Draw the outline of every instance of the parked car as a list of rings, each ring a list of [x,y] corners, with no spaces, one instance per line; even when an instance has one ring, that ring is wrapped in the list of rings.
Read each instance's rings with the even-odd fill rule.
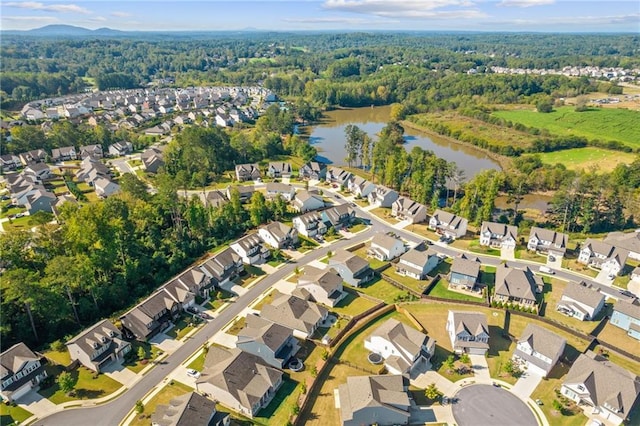
[[[188,376],[196,379],[200,377],[200,372],[197,371],[193,369],[187,369],[187,374]]]
[[[545,273],[550,275],[554,275],[555,273],[553,270],[546,266],[540,266],[539,269],[540,272]]]
[[[200,318],[206,319],[210,319],[214,318],[210,315],[204,312],[202,312],[199,314]]]

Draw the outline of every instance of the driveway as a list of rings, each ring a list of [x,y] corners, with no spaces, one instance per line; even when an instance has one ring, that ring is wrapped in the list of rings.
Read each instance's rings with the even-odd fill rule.
[[[485,356],[481,355],[468,355],[471,361],[475,379],[479,382],[491,382],[491,379],[487,362]]]
[[[163,351],[169,354],[174,353],[182,344],[182,342],[173,339],[164,333],[160,333],[155,336],[149,341],[152,345],[156,345]]]
[[[634,294],[639,297],[640,297],[640,281],[632,280],[628,282],[628,291]]]
[[[112,362],[105,367],[102,371],[109,377],[121,383],[126,387],[130,387],[139,379],[138,375],[124,366],[123,366],[121,362]]]
[[[515,385],[511,388],[511,392],[519,397],[524,400],[528,399],[538,385],[542,379],[542,376],[531,372],[527,371],[519,378]]]
[[[603,270],[602,269],[594,279],[596,281],[600,283],[605,285],[610,286],[613,284],[613,280],[608,278],[609,272]]]
[[[484,426],[499,425],[522,426],[538,426],[538,422],[534,414],[525,403],[505,389],[488,385],[471,385],[461,389],[455,396],[452,405],[454,417],[458,426]]]
[[[441,420],[437,419],[433,409],[429,407],[421,406],[413,406],[413,404],[410,408],[410,413],[409,424],[416,425],[428,423],[433,423]]]
[[[515,255],[515,250],[512,248],[501,248],[501,253],[500,258],[504,260],[516,260]]]
[[[57,405],[42,396],[35,390],[32,390],[16,401],[18,405],[32,413],[39,418],[49,415],[57,411],[58,409]]]

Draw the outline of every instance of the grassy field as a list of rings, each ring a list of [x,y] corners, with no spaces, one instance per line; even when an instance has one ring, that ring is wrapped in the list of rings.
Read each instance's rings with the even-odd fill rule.
[[[394,303],[398,297],[406,296],[407,292],[393,286],[380,278],[377,278],[372,281],[360,287],[356,288],[345,285],[346,288],[351,288],[367,295],[381,300],[389,304]]]
[[[168,384],[147,402],[144,407],[144,411],[142,415],[138,415],[131,421],[130,426],[134,426],[149,425],[150,423],[148,416],[154,413],[158,405],[168,405],[170,400],[177,397],[193,391],[193,388],[176,381],[172,381],[173,384]],[[144,418],[140,417],[144,416]]]
[[[598,321],[606,314],[607,309],[603,309],[597,317],[595,321],[581,321],[575,318],[569,317],[557,311],[556,307],[560,300],[568,283],[561,280],[555,279],[550,279],[545,276],[544,281],[551,286],[549,291],[545,291],[544,297],[545,303],[544,316],[560,323],[568,327],[583,333],[588,334],[598,325]]]
[[[573,106],[555,108],[552,113],[539,113],[530,109],[498,111],[492,115],[531,127],[542,129],[547,129],[550,133],[560,135],[572,135],[605,141],[616,140],[634,148],[640,146],[640,128],[637,124],[640,120],[640,112],[623,109],[613,109],[591,108],[587,111],[581,112],[576,112]]]
[[[363,297],[358,297],[356,293],[351,291],[347,291],[345,297],[334,307],[330,309],[334,312],[342,316],[347,316],[352,317],[361,313],[375,306],[375,303],[372,301]]]
[[[25,420],[32,416],[32,413],[26,410],[19,406],[5,405],[3,402],[0,406],[0,424],[4,426],[8,426],[14,424],[19,424]]]
[[[611,172],[618,164],[628,164],[632,162],[637,158],[636,154],[620,152],[593,147],[584,147],[539,154],[543,163],[553,165],[557,163],[564,164],[568,170],[588,170],[592,168],[597,169],[598,172]]]
[[[120,388],[122,384],[112,379],[104,374],[100,374],[94,379],[93,372],[83,367],[70,371],[70,373],[77,381],[74,388],[75,396],[68,396],[60,389],[57,383],[46,389],[41,389],[38,393],[48,399],[55,404],[60,404],[69,401],[76,400],[101,398],[114,392]],[[61,367],[50,365],[46,367],[49,376],[56,377],[64,370]]]
[[[479,302],[483,302],[486,300],[481,297],[476,297],[472,295],[450,290],[449,288],[449,282],[445,279],[440,279],[433,287],[428,294],[431,296],[449,299],[454,300],[458,300]]]
[[[45,352],[44,355],[47,359],[58,365],[66,366],[71,364],[71,358],[69,353],[66,349],[60,352],[52,350]]]
[[[638,354],[640,349],[640,345],[638,341],[627,335],[626,331],[611,324],[612,323],[607,323],[605,326],[597,335],[598,340],[605,342],[627,352],[634,354]],[[636,368],[635,374],[640,374],[640,368]]]

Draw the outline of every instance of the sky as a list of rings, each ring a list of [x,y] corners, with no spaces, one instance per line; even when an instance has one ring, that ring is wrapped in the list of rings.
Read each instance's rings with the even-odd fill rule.
[[[12,1],[0,0],[0,28],[4,30],[26,30],[53,24],[67,24],[93,29],[104,27],[122,30],[153,31],[212,31],[254,29],[284,31],[311,30],[408,30],[431,31],[494,31],[577,32],[629,32],[640,33],[640,0],[420,0],[249,0],[220,1],[216,0],[178,1],[139,0],[115,1],[93,0],[68,2],[58,1]]]

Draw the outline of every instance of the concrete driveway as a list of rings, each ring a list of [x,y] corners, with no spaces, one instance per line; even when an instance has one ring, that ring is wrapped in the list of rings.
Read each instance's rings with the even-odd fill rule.
[[[57,411],[58,407],[53,403],[39,394],[36,390],[32,390],[16,401],[18,405],[32,413],[37,417],[43,417],[51,414]]]
[[[176,351],[182,344],[182,342],[173,339],[164,333],[159,333],[150,340],[150,343],[159,347],[163,351],[170,354]]]
[[[628,291],[634,294],[639,297],[640,297],[640,281],[632,280],[628,282]]]
[[[600,283],[605,285],[610,286],[613,284],[613,280],[608,278],[609,272],[603,270],[602,269],[594,279],[596,281]]]
[[[474,376],[478,381],[483,382],[490,382],[491,379],[488,366],[487,361],[484,355],[469,355],[472,365],[474,372]]]
[[[542,380],[543,376],[530,372],[525,372],[518,380],[515,385],[511,388],[511,392],[519,397],[524,400],[528,399],[533,392]]]
[[[107,376],[117,381],[127,387],[131,387],[139,378],[138,375],[124,366],[123,366],[121,362],[113,362],[108,365],[102,370]]]
[[[414,425],[419,425],[427,423],[433,423],[441,419],[437,419],[433,409],[429,407],[421,406],[413,406],[413,404],[410,408],[410,413],[409,424]]]

